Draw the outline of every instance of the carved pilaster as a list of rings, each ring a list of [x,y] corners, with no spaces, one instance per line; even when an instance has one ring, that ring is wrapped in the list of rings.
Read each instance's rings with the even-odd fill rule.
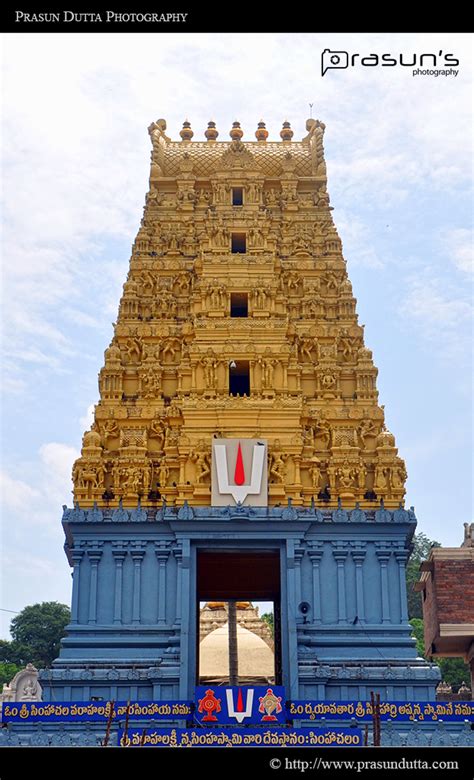
[[[337,542],[332,542],[333,550],[333,555],[337,565],[337,582],[338,604],[338,623],[342,624],[347,622],[346,600],[345,563],[349,551],[347,542],[335,541]]]
[[[388,584],[388,563],[391,556],[391,550],[385,546],[385,543],[376,543],[376,554],[380,565],[381,579],[382,612],[382,623],[387,624],[391,622],[390,617],[390,610]]]
[[[158,625],[166,625],[166,567],[170,552],[168,543],[164,542],[155,542],[155,553],[158,563],[158,610],[157,621]]]
[[[79,591],[80,567],[84,554],[84,550],[72,549],[71,556],[73,563],[73,576],[71,612],[71,623],[78,624],[79,596]]]
[[[366,553],[366,547],[365,543],[357,542],[353,542],[352,545],[351,554],[355,564],[356,570],[356,613],[359,623],[365,623],[365,609],[364,600],[363,577],[363,570],[362,568]]]
[[[128,551],[121,543],[113,543],[113,547],[112,552],[115,564],[115,577],[114,600],[114,609],[113,620],[114,624],[118,625],[122,623],[122,604],[123,582],[123,564]]]
[[[407,598],[406,581],[406,565],[409,553],[407,550],[395,550],[395,557],[398,565],[400,596],[400,606],[401,610],[400,615],[400,622],[404,623],[408,622]]]
[[[133,593],[132,616],[132,624],[138,625],[140,623],[141,603],[141,565],[146,551],[145,546],[140,543],[136,543],[136,546],[132,546],[130,552],[133,562],[134,573],[133,578]]]
[[[96,624],[97,620],[97,598],[98,576],[98,567],[102,554],[102,550],[95,547],[91,549],[87,549],[87,553],[90,563],[91,568],[90,571],[90,582],[89,605],[89,611],[88,624]]]
[[[181,610],[182,588],[182,564],[183,552],[181,547],[173,547],[173,554],[177,562],[176,585],[176,604],[175,625],[179,627],[181,624]]]
[[[313,611],[313,624],[321,624],[322,620],[321,599],[320,565],[323,554],[323,542],[313,542],[311,547],[308,552],[312,566],[313,601],[312,607]]]

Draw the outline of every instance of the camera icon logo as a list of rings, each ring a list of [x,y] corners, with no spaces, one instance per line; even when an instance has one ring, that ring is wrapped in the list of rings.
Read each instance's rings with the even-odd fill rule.
[[[348,53],[343,51],[333,51],[326,49],[322,52],[321,59],[322,76],[330,69],[344,69],[348,67],[349,57]]]

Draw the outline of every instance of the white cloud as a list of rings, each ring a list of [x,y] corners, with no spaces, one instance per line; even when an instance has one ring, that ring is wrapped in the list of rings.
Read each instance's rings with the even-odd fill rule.
[[[473,247],[474,248],[472,231],[464,228],[454,228],[450,230],[446,230],[443,236],[443,241],[447,254],[457,269],[471,275],[474,271]]]
[[[407,321],[413,334],[418,333],[422,339],[436,344],[435,354],[442,358],[461,358],[464,362],[470,354],[469,325],[472,320],[473,311],[472,304],[460,291],[449,287],[447,283],[436,278],[430,279],[425,273],[417,276],[412,276],[408,281],[408,291],[400,307],[400,313]]]
[[[57,507],[62,502],[66,500],[70,495],[72,485],[71,480],[71,472],[73,463],[80,453],[74,448],[68,445],[52,442],[41,446],[39,450],[40,459],[42,464],[45,481],[50,499]]]
[[[88,431],[94,421],[94,417],[95,403],[91,403],[87,408],[85,415],[80,418],[79,421],[80,427],[82,432]]]
[[[374,246],[374,235],[371,228],[363,221],[360,219],[352,217],[344,210],[340,210],[337,214],[336,223],[339,234],[343,243],[343,252],[346,259],[352,266],[357,265],[363,267],[374,269],[379,269],[384,266],[384,262],[377,253]]]
[[[40,491],[21,480],[10,476],[3,468],[0,472],[0,496],[5,509],[12,509],[22,511],[29,508],[40,496]]]

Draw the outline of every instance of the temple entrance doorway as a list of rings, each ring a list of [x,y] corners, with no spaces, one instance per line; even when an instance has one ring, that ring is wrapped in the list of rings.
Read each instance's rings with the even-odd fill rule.
[[[197,559],[197,678],[199,685],[252,685],[281,684],[281,629],[280,588],[280,553],[276,550],[248,550],[244,551],[200,550]]]

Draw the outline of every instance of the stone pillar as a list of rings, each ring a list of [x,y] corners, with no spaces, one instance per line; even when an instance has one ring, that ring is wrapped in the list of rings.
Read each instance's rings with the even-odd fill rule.
[[[73,581],[72,592],[71,615],[71,624],[78,624],[79,600],[79,590],[80,586],[79,582],[80,574],[80,565],[84,554],[84,550],[72,549],[71,554],[73,565]]]
[[[313,605],[312,603],[313,617],[313,624],[321,624],[322,620],[321,599],[320,566],[321,559],[323,555],[323,542],[314,542],[312,547],[308,552],[312,565]]]
[[[89,609],[88,624],[96,624],[97,620],[97,595],[98,573],[98,567],[100,559],[102,555],[102,550],[97,549],[88,549],[87,551],[91,566],[90,577]]]
[[[295,562],[295,579],[296,601],[297,606],[301,603],[302,599],[302,592],[301,569],[301,565],[305,550],[302,548],[295,548],[294,558]]]
[[[112,553],[115,561],[115,581],[114,602],[113,623],[117,625],[122,624],[122,602],[123,580],[123,563],[127,553],[126,549],[122,547],[122,548],[113,549]]]
[[[132,624],[136,625],[140,624],[141,594],[141,566],[146,550],[141,548],[136,548],[131,550],[131,554],[133,562],[134,571],[133,582],[133,592],[132,615]]]
[[[407,623],[408,621],[407,596],[406,585],[406,564],[408,556],[408,550],[397,550],[395,554],[399,569],[400,606],[400,623]]]
[[[332,542],[333,548],[333,555],[337,565],[337,583],[338,605],[338,623],[342,624],[347,622],[346,602],[345,581],[345,573],[344,564],[348,554],[347,543],[338,541]]]
[[[388,587],[388,571],[387,566],[391,555],[391,551],[385,547],[382,547],[376,550],[376,554],[379,561],[381,573],[381,584],[382,606],[382,623],[387,624],[391,622],[390,617],[390,611]]]
[[[295,573],[295,541],[292,539],[286,539],[286,571],[287,593],[287,632],[288,650],[290,661],[288,670],[289,678],[288,686],[290,699],[292,697],[296,698],[298,694],[298,677],[297,664],[291,662],[291,659],[297,659],[297,653],[298,645],[297,638],[296,611],[297,607],[296,600]]]
[[[166,542],[155,542],[155,553],[158,563],[158,612],[157,621],[158,625],[166,625],[166,565],[170,552]]]
[[[185,482],[185,466],[188,456],[186,455],[180,455],[179,458],[179,484],[184,486]]]
[[[366,548],[364,543],[354,543],[355,548],[351,552],[356,568],[355,572],[356,578],[356,613],[359,623],[365,623],[365,607],[364,600],[363,577],[362,565],[366,554]]]
[[[179,627],[181,624],[181,610],[182,588],[182,549],[179,547],[175,547],[173,550],[173,554],[175,558],[177,563],[176,605],[175,622],[174,620],[175,626]]]
[[[192,645],[195,649],[199,638],[195,636],[195,631],[198,624],[198,620],[193,620],[194,613],[192,607],[190,596],[193,592],[192,588],[193,578],[191,578],[191,555],[190,540],[185,538],[182,542],[181,575],[182,582],[181,593],[181,619],[180,642],[180,681],[179,694],[180,698],[188,698],[193,695],[192,690],[194,671],[189,660],[191,651],[191,657],[195,656],[191,649],[190,635],[193,639]],[[195,568],[192,573],[195,575]]]

